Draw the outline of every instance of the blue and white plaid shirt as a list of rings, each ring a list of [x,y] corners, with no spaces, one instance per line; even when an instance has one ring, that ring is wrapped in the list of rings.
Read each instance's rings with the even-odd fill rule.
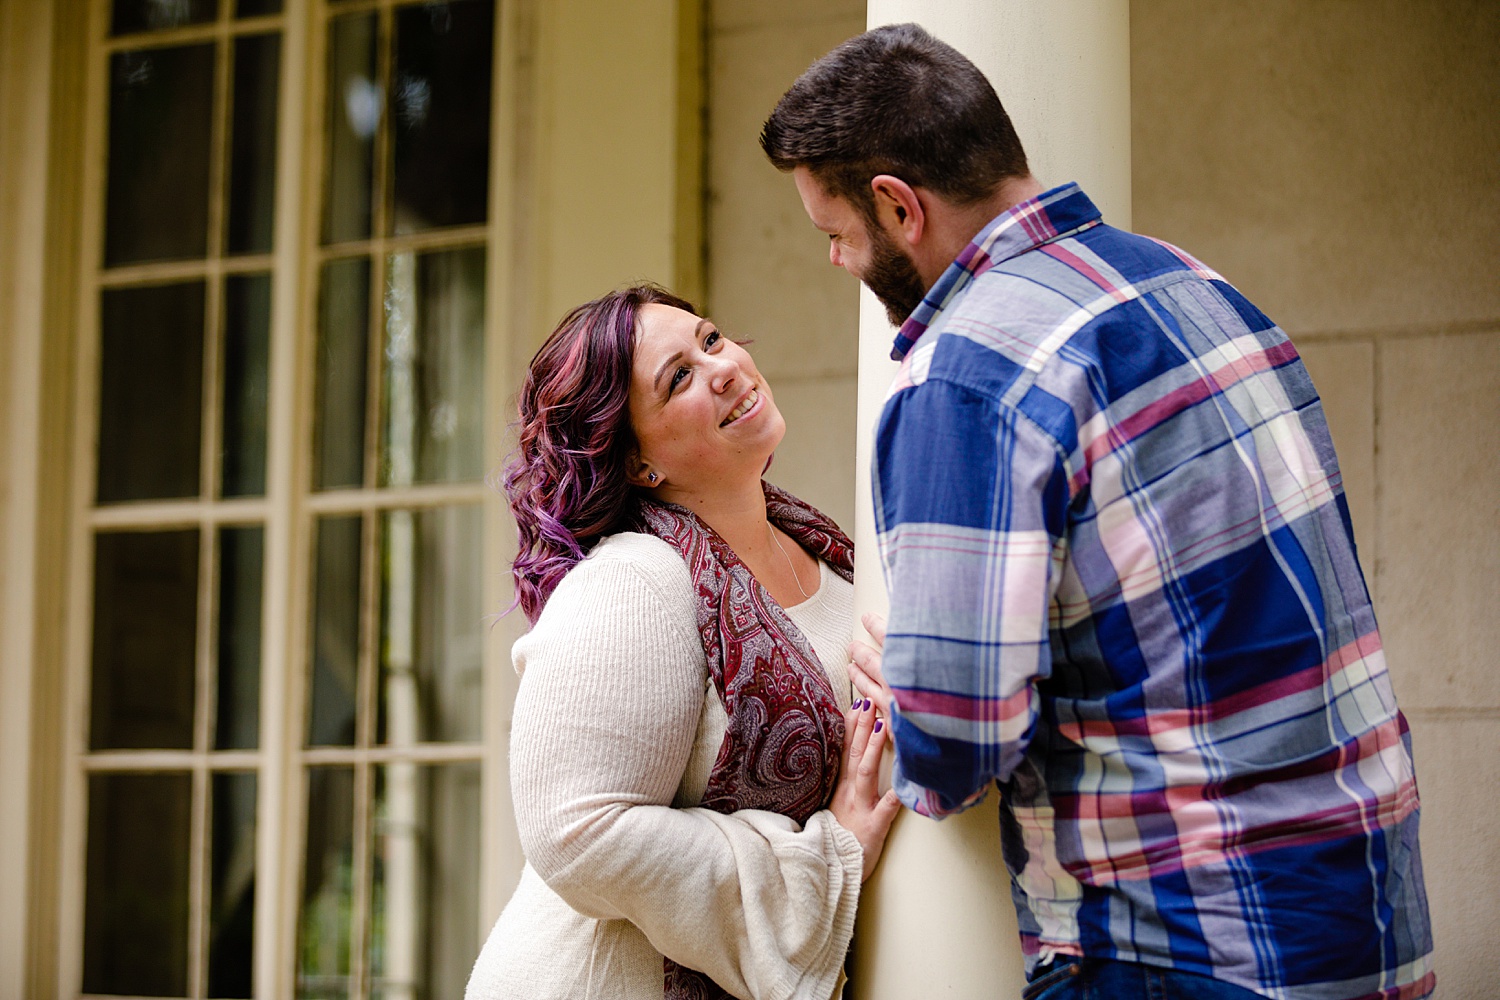
[[[916,810],[936,817],[966,807],[1001,781],[1003,849],[1011,871],[1028,965],[1043,953],[1119,958],[1209,975],[1276,998],[1421,998],[1432,991],[1431,944],[1417,835],[1419,807],[1405,721],[1396,707],[1320,400],[1285,334],[1220,277],[1176,248],[1109,227],[1075,184],[1023,203],[994,220],[951,265],[899,333],[894,354],[903,362],[878,425],[873,473],[881,558],[892,598],[883,668],[895,695],[896,790]]]

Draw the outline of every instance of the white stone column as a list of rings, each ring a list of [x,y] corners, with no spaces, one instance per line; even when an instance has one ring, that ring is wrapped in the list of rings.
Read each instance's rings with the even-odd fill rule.
[[[964,53],[987,74],[1017,129],[1035,176],[1046,187],[1077,180],[1113,225],[1129,229],[1131,204],[1129,0],[869,0],[868,26],[914,21]],[[895,824],[878,873],[865,885],[856,935],[854,994],[858,1000],[903,1000],[914,997],[1017,998],[1024,978],[1014,915],[998,837],[998,796],[992,794],[984,805],[938,824],[906,812]],[[855,541],[861,554],[856,579],[856,608],[884,612],[887,601],[877,559],[868,471],[873,429],[896,365],[888,357],[894,333],[874,295],[862,289],[861,307]]]

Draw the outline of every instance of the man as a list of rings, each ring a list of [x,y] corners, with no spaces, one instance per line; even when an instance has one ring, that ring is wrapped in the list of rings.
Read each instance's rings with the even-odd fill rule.
[[[1222,278],[1178,249],[1109,227],[1076,184],[1043,190],[997,97],[977,67],[913,24],[871,30],[820,58],[783,96],[761,132],[763,150],[795,182],[811,220],[830,237],[830,260],[868,284],[900,327],[893,353],[902,363],[878,424],[873,472],[877,530],[892,606],[882,656],[857,648],[855,682],[882,705],[894,729],[897,792],[914,810],[937,818],[975,803],[999,782],[1004,856],[1011,873],[1033,995],[1135,997],[1417,998],[1432,992],[1431,945],[1418,844],[1418,801],[1405,722],[1395,705],[1321,404],[1287,336]]]

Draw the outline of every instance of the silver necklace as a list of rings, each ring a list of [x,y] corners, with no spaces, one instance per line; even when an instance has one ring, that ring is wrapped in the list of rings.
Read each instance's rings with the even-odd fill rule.
[[[791,559],[785,549],[781,544],[769,522],[768,523],[768,533],[772,541],[781,552],[786,560],[787,564],[793,575],[794,581],[799,591],[805,600],[811,598],[801,585],[800,580]]]

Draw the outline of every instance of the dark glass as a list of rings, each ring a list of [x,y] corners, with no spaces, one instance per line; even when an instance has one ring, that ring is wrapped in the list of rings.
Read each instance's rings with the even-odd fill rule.
[[[82,992],[147,996],[187,996],[188,959],[190,826],[192,781],[188,772],[174,773],[91,773],[88,780],[88,831]]]
[[[210,997],[248,998],[253,995],[252,982],[256,869],[256,846],[255,841],[257,778],[254,772],[223,772],[212,774],[212,795],[209,906],[208,991]]]
[[[393,201],[392,232],[401,233],[486,221],[488,193],[493,32],[493,0],[460,0],[448,3],[429,3],[399,7],[395,13],[396,38],[391,92],[393,140]]]
[[[282,0],[237,0],[235,11],[235,17],[242,18],[260,16],[280,13],[283,8]]]
[[[216,749],[255,749],[258,745],[259,710],[262,649],[262,605],[264,549],[264,529],[259,526],[222,527],[219,532],[219,588],[217,654],[217,701],[214,745]]]
[[[223,421],[221,437],[221,494],[226,497],[263,496],[266,486],[271,276],[266,274],[228,276],[225,286]]]
[[[280,55],[281,43],[280,34],[238,36],[234,43],[233,86],[233,116],[230,148],[226,248],[229,253],[268,253],[272,248],[273,234]]]
[[[167,29],[214,21],[218,16],[218,0],[114,0],[112,8],[111,34],[116,36],[135,32]]]
[[[307,771],[307,820],[304,860],[303,892],[299,917],[298,963],[296,996],[332,1000],[350,995],[351,921],[353,910],[353,827],[354,771],[348,767],[310,767]]]
[[[214,88],[215,44],[206,44],[121,52],[112,56],[105,254],[106,266],[148,261],[199,258],[206,254],[210,139]]]
[[[477,935],[478,881],[473,877],[480,860],[481,769],[476,762],[429,766],[399,763],[377,768],[370,947],[371,998],[461,997],[480,942]]]
[[[317,527],[312,636],[312,672],[307,740],[308,746],[353,746],[355,734],[360,627],[360,594],[362,539],[362,518],[357,515],[318,518]]]
[[[90,743],[91,749],[190,749],[193,743],[199,549],[199,531],[102,532],[95,537],[95,559]]]
[[[397,254],[388,258],[384,355],[386,359],[382,426],[381,485],[479,480],[483,474],[485,250],[481,247],[421,254]]]
[[[191,497],[200,495],[203,325],[205,288],[201,280],[188,283],[104,290],[102,297],[97,501],[101,502]]]
[[[480,739],[482,617],[481,509],[476,505],[391,512],[382,517],[382,602],[378,740],[398,745],[432,741],[476,741]]]
[[[316,371],[315,458],[314,480],[317,490],[363,486],[364,471],[370,281],[370,262],[366,257],[333,261],[324,266],[321,281]]]
[[[385,105],[376,69],[377,18],[372,12],[336,18],[330,23],[328,45],[328,87],[326,107],[326,167],[323,230],[324,243],[366,238],[371,232],[374,140]]]

